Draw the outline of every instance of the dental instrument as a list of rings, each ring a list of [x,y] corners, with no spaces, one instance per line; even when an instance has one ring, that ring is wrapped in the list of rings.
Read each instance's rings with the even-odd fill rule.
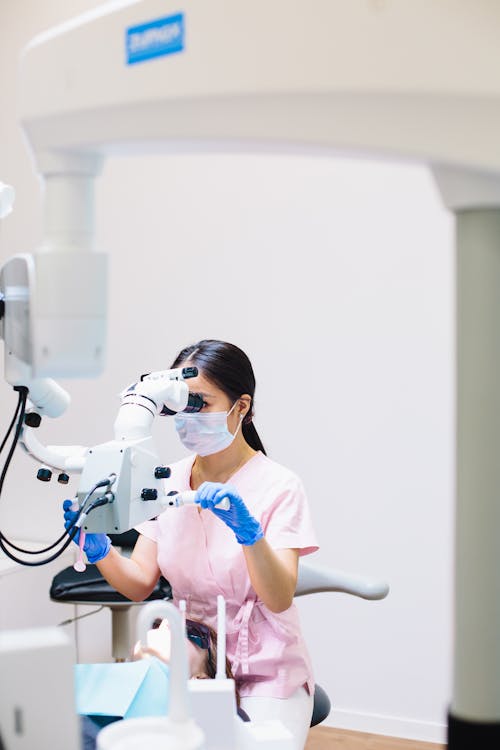
[[[190,505],[195,504],[195,500],[197,492],[193,490],[186,490],[181,492],[171,491],[161,501],[165,507],[180,507],[184,505]],[[229,498],[224,498],[217,504],[217,508],[223,510],[229,510],[231,506]]]
[[[204,734],[193,717],[190,706],[188,688],[188,660],[182,618],[177,609],[169,602],[158,601],[148,603],[141,609],[137,624],[137,639],[143,644],[147,644],[147,633],[157,618],[168,619],[171,635],[171,647],[169,667],[168,711],[164,717],[151,717],[127,719],[107,726],[98,734],[97,745],[98,750],[152,750],[201,750],[205,747]]]
[[[84,572],[86,569],[86,565],[83,558],[83,549],[85,542],[86,533],[80,529],[79,543],[78,541],[79,553],[78,558],[75,562],[73,566],[76,572]]]

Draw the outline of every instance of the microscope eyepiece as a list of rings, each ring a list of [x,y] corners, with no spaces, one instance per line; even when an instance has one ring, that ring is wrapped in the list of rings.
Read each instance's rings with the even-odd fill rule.
[[[202,395],[198,393],[190,393],[188,397],[188,405],[184,408],[183,412],[190,413],[194,412],[198,412],[202,409],[205,402]]]
[[[203,407],[204,403],[205,403],[202,395],[198,393],[189,393],[187,406],[181,412],[190,413],[199,412]],[[164,405],[159,415],[162,416],[171,416],[177,413]]]
[[[186,367],[182,368],[182,375],[184,379],[195,377],[198,375],[198,368],[193,366],[189,366],[191,367]]]

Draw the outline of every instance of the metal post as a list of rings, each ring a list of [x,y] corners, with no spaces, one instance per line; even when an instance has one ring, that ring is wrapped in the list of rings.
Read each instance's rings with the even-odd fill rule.
[[[120,603],[115,606],[110,605],[112,626],[112,655],[115,662],[124,662],[131,657],[132,643],[132,639],[130,618],[132,603],[128,606]]]
[[[456,484],[454,652],[453,693],[448,718],[448,747],[452,750],[500,747],[500,174],[468,169],[455,165],[434,164],[432,171],[445,206],[456,215]]]
[[[500,747],[500,208],[456,210],[457,256],[457,392],[455,587],[455,616],[453,696],[449,716],[448,747],[452,749],[477,747]]]

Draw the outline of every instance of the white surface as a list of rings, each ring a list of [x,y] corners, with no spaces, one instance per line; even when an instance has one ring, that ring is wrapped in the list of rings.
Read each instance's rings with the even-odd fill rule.
[[[98,750],[143,750],[147,748],[151,750],[204,750],[204,742],[203,733],[195,726],[176,727],[174,723],[169,718],[157,717],[125,719],[109,725],[99,732],[97,743]]]
[[[0,220],[4,219],[11,213],[15,198],[15,191],[13,187],[4,183],[0,182]]]
[[[391,583],[391,595],[383,602],[367,602],[339,595],[319,594],[298,602],[318,681],[328,692],[336,708],[326,723],[349,714],[351,727],[396,734],[411,725],[413,737],[429,738],[429,726],[442,733],[450,694],[450,639],[453,415],[452,224],[426,171],[420,167],[341,160],[211,156],[108,160],[97,190],[97,245],[110,251],[112,278],[107,370],[98,380],[66,383],[74,401],[64,417],[39,429],[45,443],[97,444],[110,438],[123,383],[132,382],[139,372],[167,367],[180,347],[206,335],[232,340],[248,351],[257,372],[257,426],[269,454],[299,472],[306,484],[321,545],[318,561],[341,569],[384,578]],[[15,120],[15,57],[20,46],[36,32],[91,6],[86,2],[12,2],[1,5],[0,152],[3,178],[18,186],[17,209],[3,226],[2,255],[35,246],[41,236],[41,207],[38,184]],[[5,487],[0,519],[17,533],[48,534],[61,527],[61,504],[76,488],[35,482],[35,464],[19,453]],[[99,645],[109,658],[107,612],[79,622],[87,651],[97,662]],[[317,388],[318,402],[303,409],[296,399],[297,362],[319,365],[307,371],[311,393]],[[167,419],[156,427],[165,463],[183,454]],[[4,382],[0,386],[0,424],[8,425],[16,402]],[[427,29],[433,40],[437,44],[437,30]],[[179,311],[173,328],[170,310]]]
[[[118,6],[101,4],[102,12],[36,38],[27,48],[20,70],[19,106],[22,120],[42,173],[54,172],[68,152],[78,152],[81,144],[92,154],[126,149],[130,144],[141,151],[146,141],[151,149],[168,138],[186,143],[195,138],[213,142],[227,141],[225,149],[243,141],[266,144],[270,149],[287,148],[293,143],[385,153],[500,170],[497,134],[500,129],[500,85],[494,71],[500,66],[500,53],[497,42],[500,14],[496,3],[473,4],[454,0],[380,3],[316,1],[312,8],[303,0],[254,0],[250,6],[245,0],[214,0],[209,4],[185,0],[180,8],[174,0],[144,0]],[[130,66],[125,65],[125,29],[182,11],[185,13],[185,51]]]
[[[60,629],[53,628],[26,629],[0,632],[0,728],[3,745],[10,750],[32,750],[36,748],[43,750],[76,750],[80,747],[79,726],[74,699],[73,682],[74,647],[71,641]]]
[[[191,679],[188,683],[190,701],[194,715],[205,736],[206,750],[233,750],[237,745],[236,741],[238,725],[241,721],[236,712],[236,706],[234,681],[226,679]]]
[[[269,720],[260,723],[254,722],[242,722],[237,725],[240,735],[240,740],[238,748],[251,750],[261,748],[265,750],[293,750],[294,744],[294,739],[289,730],[284,727],[282,723],[278,721]]]
[[[72,564],[74,559],[74,551],[68,548],[59,559],[47,565],[36,567],[25,567],[14,562],[0,550],[0,616],[0,630],[33,627],[52,626],[74,616],[75,610],[74,606],[66,604],[58,604],[50,601],[49,592],[54,575],[65,567]],[[12,539],[16,545],[27,549],[36,550],[46,546],[48,542]],[[73,638],[73,630],[70,625],[68,631]],[[42,557],[49,557],[48,552]]]
[[[449,209],[453,211],[469,210],[475,208],[497,208],[500,204],[500,178],[498,173],[459,168],[448,165],[437,164],[431,168],[444,205]]]

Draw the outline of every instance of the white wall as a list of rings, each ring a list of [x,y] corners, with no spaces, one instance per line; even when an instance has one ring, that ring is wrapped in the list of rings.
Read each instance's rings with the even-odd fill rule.
[[[307,487],[321,547],[318,562],[389,580],[391,596],[377,604],[326,593],[298,601],[319,684],[325,686],[335,706],[326,724],[429,740],[442,740],[450,685],[451,617],[451,544],[453,513],[453,223],[442,207],[425,167],[351,160],[225,154],[121,158],[108,161],[97,188],[98,242],[111,256],[108,366],[99,380],[64,382],[74,399],[66,416],[42,428],[46,442],[93,444],[111,439],[118,392],[144,370],[165,368],[181,346],[207,336],[233,341],[247,351],[254,364],[258,381],[256,423],[269,455],[300,473]],[[96,2],[2,0],[0,11],[0,178],[19,190],[15,213],[4,223],[0,258],[33,249],[41,233],[39,187],[15,119],[15,60],[21,45],[37,32],[92,6]],[[52,538],[61,530],[60,503],[68,492],[56,484],[44,485],[35,480],[36,465],[19,452],[15,457],[0,506],[1,525],[17,537]],[[184,455],[167,420],[154,427],[166,463]],[[10,388],[0,382],[0,432],[8,426],[16,399]]]

